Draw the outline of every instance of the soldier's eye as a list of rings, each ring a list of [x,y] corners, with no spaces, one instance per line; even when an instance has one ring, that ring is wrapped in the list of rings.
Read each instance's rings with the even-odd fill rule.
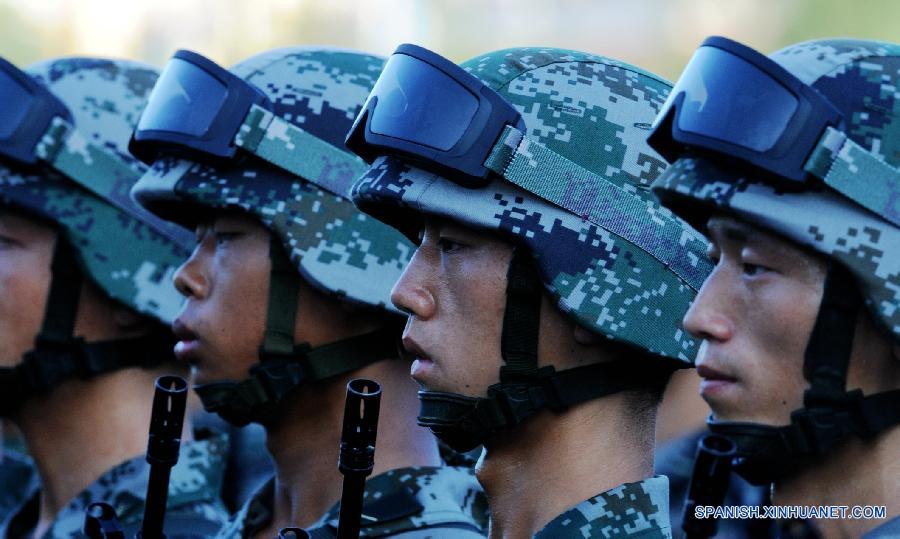
[[[465,245],[452,240],[445,237],[441,237],[438,242],[440,250],[443,252],[453,252],[457,251]]]
[[[4,235],[0,235],[0,248],[4,248],[11,247],[19,245],[19,242],[12,238]]]
[[[757,276],[769,271],[771,271],[771,269],[761,265],[749,263],[742,263],[742,270],[744,275],[751,276]]]
[[[216,231],[214,235],[215,241],[217,246],[223,246],[227,244],[237,238],[241,235],[241,233],[235,232],[220,231]]]

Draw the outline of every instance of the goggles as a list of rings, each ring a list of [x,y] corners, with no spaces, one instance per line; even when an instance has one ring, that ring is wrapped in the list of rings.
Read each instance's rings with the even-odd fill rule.
[[[845,132],[844,116],[828,99],[769,58],[741,44],[722,37],[710,37],[703,42],[685,68],[654,124],[648,143],[671,163],[689,148],[700,154],[724,155],[773,175],[783,186],[796,188],[816,178],[868,209],[897,224],[900,208],[893,209],[880,193],[897,192],[900,188],[900,172],[848,138]],[[865,183],[854,177],[860,167],[865,167]],[[881,183],[888,191],[879,190],[872,182]]]
[[[142,174],[130,161],[94,142],[76,129],[71,112],[64,103],[34,78],[0,57],[0,160],[18,167],[35,168],[45,165],[67,177],[94,194],[125,213],[138,216],[149,226],[165,236],[183,245],[189,245],[191,241],[187,232],[153,216],[138,206],[128,197],[121,194],[121,179],[136,181]]]
[[[527,135],[523,117],[513,105],[479,79],[445,58],[418,46],[403,44],[390,57],[347,137],[346,146],[369,162],[380,156],[393,156],[438,174],[464,187],[477,188],[501,178],[556,206],[568,211],[641,247],[697,289],[702,285],[691,268],[678,266],[681,262],[666,246],[678,243],[683,226],[664,215],[665,227],[646,227],[646,202],[602,176],[580,166]]]
[[[70,124],[74,123],[67,107],[53,94],[29,75],[0,57],[0,157],[10,160],[21,165],[36,165],[40,160],[37,150],[38,144],[53,122],[56,117]]]
[[[240,149],[318,185],[336,194],[346,196],[353,180],[365,170],[364,162],[344,150],[330,144],[276,115],[272,103],[260,89],[199,54],[179,49],[169,61],[153,89],[129,145],[130,152],[149,165],[161,157],[174,155],[201,162],[227,162],[236,158]]]

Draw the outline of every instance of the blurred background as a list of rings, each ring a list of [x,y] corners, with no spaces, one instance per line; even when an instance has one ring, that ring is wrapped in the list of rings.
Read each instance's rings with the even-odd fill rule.
[[[331,44],[388,55],[401,42],[415,42],[458,61],[495,49],[526,45],[560,46],[619,58],[674,80],[702,38],[721,33],[768,53],[788,44],[819,37],[855,37],[900,41],[900,0],[616,0],[253,0],[0,0],[0,54],[20,66],[48,57],[73,54],[127,57],[161,65],[178,48],[191,48],[227,66],[265,49],[298,44]]]

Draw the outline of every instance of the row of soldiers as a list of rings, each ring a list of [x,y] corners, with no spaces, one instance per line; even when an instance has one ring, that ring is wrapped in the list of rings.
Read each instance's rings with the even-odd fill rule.
[[[129,536],[141,526],[149,464],[144,459],[154,380],[162,374],[191,375],[195,395],[234,433],[261,425],[265,443],[247,450],[235,473],[268,456],[273,472],[231,513],[220,496],[231,447],[221,429],[197,429],[187,414],[180,459],[171,476],[165,522],[168,537],[275,537],[283,527],[303,527],[314,537],[334,537],[339,526],[341,477],[335,462],[348,379],[376,379],[383,389],[374,469],[365,486],[360,531],[365,537],[679,537],[685,485],[654,474],[655,421],[663,392],[675,370],[696,367],[716,439],[741,486],[718,503],[884,506],[886,518],[720,523],[727,537],[900,537],[900,45],[862,40],[820,40],[794,45],[768,56],[718,36],[701,44],[675,86],[648,71],[608,57],[554,48],[517,48],[483,54],[459,65],[419,46],[403,45],[389,58],[323,46],[265,51],[226,70],[199,54],[179,50],[162,71],[134,62],[87,58],[51,59],[23,70],[0,60],[0,413],[22,433],[22,455],[6,437],[0,498],[0,538],[79,537],[90,504],[108,502]],[[697,434],[674,456],[690,463]]]

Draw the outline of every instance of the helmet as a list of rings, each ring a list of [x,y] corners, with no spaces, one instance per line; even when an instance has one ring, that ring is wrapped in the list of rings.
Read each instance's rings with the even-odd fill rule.
[[[398,314],[389,301],[390,290],[412,253],[412,246],[402,235],[358,211],[345,194],[324,179],[334,168],[324,165],[314,173],[292,168],[293,164],[327,163],[331,159],[356,160],[344,147],[343,138],[383,66],[383,59],[368,54],[322,47],[276,49],[253,57],[236,65],[229,71],[263,94],[268,103],[266,114],[280,120],[285,130],[277,136],[259,135],[294,163],[267,162],[266,154],[241,154],[230,160],[185,159],[178,147],[169,146],[157,153],[150,170],[132,191],[137,200],[152,212],[185,225],[194,226],[197,207],[241,210],[259,219],[273,234],[273,270],[283,249],[287,271],[337,299],[371,309]],[[207,387],[196,387],[207,408],[240,425],[252,420],[263,421],[287,392],[306,379],[320,379],[358,368],[368,362],[396,355],[395,343],[380,334],[375,341],[356,342],[343,354],[333,344],[320,351],[294,347],[292,334],[279,350],[268,349],[275,318],[293,317],[296,304],[273,311],[271,290],[266,342],[254,375],[245,382],[257,384],[271,368],[294,370],[303,362],[307,371],[287,375],[293,381],[265,398],[266,404],[236,397],[233,383],[205,385],[229,391],[210,394]],[[280,326],[294,328],[292,320]]]
[[[0,196],[3,204],[28,212],[58,225],[62,236],[73,249],[85,275],[112,298],[167,325],[174,319],[182,300],[172,284],[174,271],[186,257],[191,238],[187,232],[155,218],[132,201],[128,192],[146,168],[127,151],[128,140],[159,72],[153,67],[131,61],[73,57],[41,62],[28,68],[26,72],[62,101],[72,115],[74,131],[51,131],[64,140],[55,161],[65,167],[62,171],[54,165],[42,170],[31,170],[14,163],[0,162]],[[50,146],[47,136],[41,144]]]
[[[188,233],[150,215],[131,200],[128,193],[145,168],[127,152],[127,142],[158,73],[154,68],[136,62],[90,58],[65,58],[38,63],[23,73],[4,60],[3,71],[18,76],[60,104],[64,116],[56,116],[33,150],[38,159],[33,167],[5,157],[0,162],[0,204],[57,225],[59,233],[44,324],[33,349],[15,369],[4,369],[0,376],[4,388],[3,413],[9,414],[30,394],[46,392],[62,380],[75,375],[86,377],[129,366],[150,366],[172,357],[171,340],[156,334],[144,338],[88,344],[72,335],[82,278],[87,279],[114,300],[165,325],[173,319],[182,301],[171,282],[175,269],[187,255]]]
[[[846,373],[858,305],[847,300],[848,290],[857,290],[877,324],[896,342],[900,342],[900,174],[900,100],[895,89],[900,85],[900,46],[890,43],[845,39],[814,40],[788,47],[765,58],[751,49],[741,48],[742,57],[779,77],[783,82],[810,94],[809,101],[821,100],[834,110],[833,120],[817,128],[796,128],[793,140],[809,137],[810,143],[792,145],[808,177],[798,182],[726,150],[716,152],[703,145],[685,144],[670,156],[678,159],[655,183],[652,190],[679,215],[695,223],[702,223],[714,211],[725,211],[825,256],[831,263],[819,316],[806,352],[810,383],[804,408],[793,413],[791,426],[778,428],[759,425],[711,423],[711,427],[735,438],[744,461],[741,471],[751,482],[767,483],[796,469],[795,462],[828,452],[849,433],[867,438],[900,421],[900,392],[889,401],[888,394],[863,397],[860,392],[846,392]],[[660,149],[677,137],[670,122],[661,121],[652,137],[660,136]],[[831,417],[810,420],[813,406]],[[830,311],[838,313],[830,327],[825,320]],[[720,101],[727,103],[738,98],[732,93]],[[837,369],[840,377],[828,376],[828,369]],[[803,433],[802,423],[814,425]],[[782,133],[791,133],[789,123]],[[831,401],[819,402],[825,394]],[[773,126],[767,131],[780,134]],[[799,112],[789,122],[798,121]],[[842,339],[836,346],[835,335]]]
[[[360,140],[358,153],[377,158],[354,187],[354,199],[361,209],[413,236],[424,214],[446,217],[470,227],[495,231],[516,245],[514,261],[526,257],[537,268],[536,282],[550,293],[559,309],[589,331],[648,352],[668,368],[691,366],[697,342],[681,329],[681,320],[710,268],[703,253],[707,243],[698,233],[656,204],[647,189],[667,164],[646,143],[646,132],[666,97],[671,85],[658,77],[633,66],[605,57],[561,49],[521,48],[494,52],[466,61],[456,79],[484,94],[494,92],[514,109],[485,162],[490,171],[480,185],[465,185],[453,169],[436,167],[425,158],[378,145],[378,138],[362,127],[378,120],[376,107],[360,118],[350,140]],[[590,399],[625,387],[602,389],[600,380],[573,369],[567,372],[593,384]],[[533,402],[526,413],[494,422],[488,431],[511,426],[545,405]],[[462,412],[439,410],[430,415],[453,415],[457,425]],[[482,440],[483,433],[457,444],[462,448]],[[425,415],[430,392],[420,392]],[[578,393],[570,386],[559,383],[561,392]],[[412,50],[404,44],[394,57]],[[420,423],[429,424],[429,419],[420,414]],[[446,427],[431,423],[436,432]],[[535,348],[530,362],[536,365]],[[486,136],[493,143],[497,134]]]

